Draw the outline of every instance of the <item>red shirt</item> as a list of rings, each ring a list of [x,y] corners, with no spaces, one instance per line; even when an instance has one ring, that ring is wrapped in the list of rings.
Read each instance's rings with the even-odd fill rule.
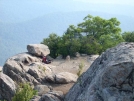
[[[46,57],[44,55],[43,60],[43,62],[46,62]]]

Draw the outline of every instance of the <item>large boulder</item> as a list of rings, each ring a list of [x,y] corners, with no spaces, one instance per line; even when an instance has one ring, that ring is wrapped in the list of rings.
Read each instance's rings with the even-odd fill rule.
[[[46,80],[51,83],[64,84],[71,83],[75,83],[77,80],[78,76],[74,74],[67,72],[62,72],[52,75],[50,75],[46,76]]]
[[[44,94],[45,94],[50,91],[50,88],[46,85],[38,85],[33,88],[37,91],[38,91],[38,95],[41,96]]]
[[[51,68],[41,62],[41,58],[30,55],[32,54],[26,53],[21,53],[9,58],[6,62],[3,67],[3,73],[4,73],[14,80],[17,83],[23,83],[28,82],[33,85],[36,85],[41,84],[45,82],[45,76],[46,76],[52,73]]]
[[[91,66],[78,80],[76,84],[72,87],[68,93],[65,98],[65,101],[134,101],[134,43],[121,43],[115,47],[107,50],[107,51],[101,54],[94,62]]]
[[[14,82],[11,78],[6,75],[2,73],[0,73],[0,100],[4,100],[4,99],[8,101],[12,101],[11,100],[15,93],[16,87]]]
[[[29,53],[34,55],[37,56],[42,56],[42,55],[46,56],[51,53],[50,52],[50,51],[48,47],[49,46],[47,46],[43,44],[29,44],[28,46],[27,44],[27,49]]]
[[[43,95],[42,96],[39,101],[63,101],[64,96],[63,93],[64,92],[58,91],[51,91],[53,92],[49,92]]]
[[[62,84],[71,83],[75,83],[77,80],[78,76],[74,74],[67,72],[62,72],[55,75],[55,82],[58,83]]]

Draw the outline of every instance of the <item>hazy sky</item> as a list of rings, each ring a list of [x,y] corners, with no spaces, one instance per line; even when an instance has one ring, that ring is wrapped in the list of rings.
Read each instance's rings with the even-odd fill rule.
[[[103,3],[110,4],[114,4],[127,5],[133,5],[134,7],[134,0],[72,0],[75,1],[87,2],[94,3]]]
[[[128,16],[134,17],[133,8],[134,10],[134,0],[0,0],[0,21],[12,22],[17,21],[17,22],[22,21],[23,21],[35,18],[40,16],[44,16],[44,15],[53,13],[58,12],[58,13],[63,12],[67,12],[84,11],[94,11],[107,13],[112,14],[116,14]]]

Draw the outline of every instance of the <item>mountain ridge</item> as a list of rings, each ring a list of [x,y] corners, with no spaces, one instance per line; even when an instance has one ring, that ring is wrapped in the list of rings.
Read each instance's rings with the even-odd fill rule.
[[[134,20],[133,17],[130,17],[121,15],[117,15],[109,14],[101,12],[85,11],[77,11],[77,12],[53,13],[54,14],[45,15],[41,17],[36,18],[31,20],[19,23],[7,23],[1,22],[0,27],[0,45],[1,49],[0,54],[1,54],[0,61],[1,61],[0,65],[3,65],[6,59],[11,56],[16,55],[14,54],[19,53],[27,51],[25,48],[27,44],[34,43],[40,43],[43,39],[48,37],[50,33],[58,33],[56,34],[61,35],[65,32],[69,25],[76,25],[79,23],[83,22],[83,18],[89,14],[93,15],[94,16],[99,16],[103,18],[108,19],[114,17],[115,17],[121,22],[121,26],[120,26],[123,31],[133,31],[134,27],[133,29]],[[129,28],[128,26],[129,24]]]

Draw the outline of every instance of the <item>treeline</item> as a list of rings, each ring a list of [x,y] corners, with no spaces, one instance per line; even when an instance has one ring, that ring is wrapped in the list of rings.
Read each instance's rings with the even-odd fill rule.
[[[120,43],[125,41],[130,42],[134,41],[134,32],[127,32],[121,33],[121,28],[119,27],[120,23],[116,18],[106,19],[104,19],[98,16],[94,17],[90,15],[89,15],[84,18],[84,22],[80,23],[76,26],[72,25],[69,26],[66,31],[62,36],[58,36],[58,35],[54,33],[50,34],[48,38],[43,39],[43,42],[40,43],[47,45],[50,49],[51,53],[49,54],[54,58],[55,58],[59,55],[61,55],[64,57],[68,56],[66,55],[75,56],[76,51],[77,52],[79,52],[79,53],[91,55],[92,54],[100,54],[105,51],[105,50],[114,46]]]

